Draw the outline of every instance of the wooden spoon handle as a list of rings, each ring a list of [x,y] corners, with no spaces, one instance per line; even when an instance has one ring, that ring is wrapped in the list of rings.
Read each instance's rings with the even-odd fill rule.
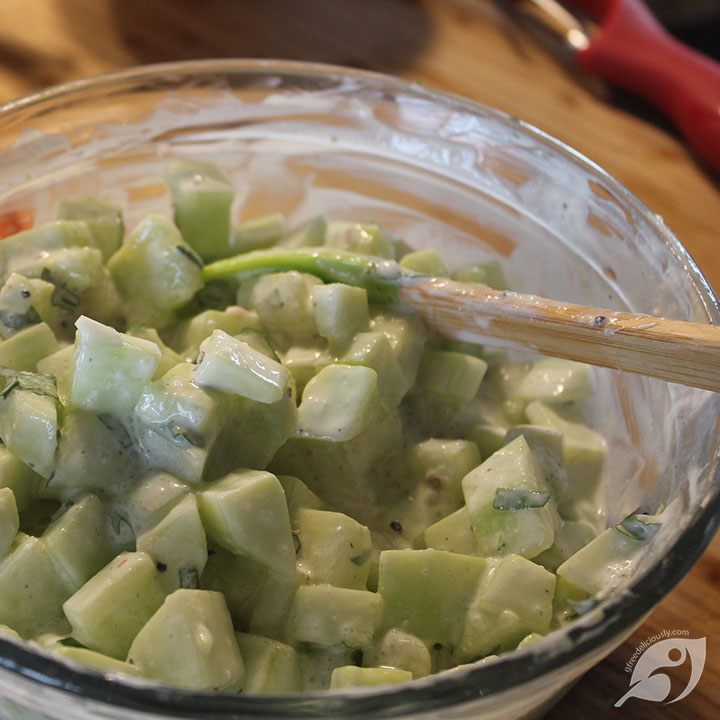
[[[712,391],[720,391],[720,327],[654,317],[646,315],[599,309],[509,292],[497,291],[483,286],[463,284],[444,279],[426,279],[414,278],[401,281],[399,295],[400,302],[420,314],[430,329],[441,335],[471,342],[529,349],[548,355],[633,372]]]

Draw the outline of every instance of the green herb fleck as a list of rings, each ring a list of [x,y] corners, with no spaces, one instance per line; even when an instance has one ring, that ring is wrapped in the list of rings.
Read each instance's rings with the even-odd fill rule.
[[[201,269],[205,266],[201,258],[190,248],[179,244],[176,248],[180,253],[184,255],[192,262]]]
[[[299,538],[299,533],[293,530],[292,534],[295,552],[297,556],[301,548],[301,542]]]
[[[646,523],[635,515],[633,515],[614,527],[616,530],[629,537],[636,540],[642,541],[651,539],[658,531],[660,527],[660,523]]]
[[[493,502],[493,508],[497,510],[510,510],[533,509],[541,508],[545,506],[551,496],[551,492],[537,492],[524,489],[519,489],[497,488],[495,498]]]
[[[86,649],[86,646],[81,643],[74,638],[70,636],[62,638],[57,641],[58,644],[62,646],[69,647],[77,648]]]
[[[28,310],[24,313],[15,313],[8,311],[0,311],[0,322],[9,329],[18,331],[42,321],[34,307],[30,306]]]
[[[0,367],[0,384],[4,379],[4,384],[0,390],[0,397],[7,398],[12,391],[18,389],[28,391],[40,396],[45,396],[55,400],[58,400],[56,382],[54,375],[13,370],[5,367]]]
[[[367,551],[359,555],[351,557],[351,562],[359,566],[361,566],[368,562],[371,556],[371,550],[367,550]]]
[[[180,588],[185,589],[197,589],[199,585],[199,575],[197,569],[193,568],[181,568],[179,571],[179,576]]]

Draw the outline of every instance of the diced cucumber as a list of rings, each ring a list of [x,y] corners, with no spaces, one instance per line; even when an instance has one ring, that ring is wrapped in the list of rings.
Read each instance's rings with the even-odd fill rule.
[[[527,425],[523,424],[514,426],[508,430],[502,445],[507,445],[520,435],[524,437],[534,456],[540,465],[545,477],[555,494],[556,498],[560,503],[567,490],[567,476],[564,466],[564,436],[562,432],[554,428],[537,425]]]
[[[555,576],[538,565],[518,555],[508,555],[500,561],[480,588],[469,606],[461,640],[454,652],[455,660],[462,662],[502,651],[514,649],[525,636],[532,632],[543,634],[548,632],[552,617]]]
[[[591,541],[596,535],[596,531],[590,523],[582,521],[563,520],[556,530],[554,542],[552,546],[535,557],[534,561],[551,571],[555,573],[559,566]]]
[[[381,332],[386,335],[395,354],[399,361],[405,375],[408,385],[412,386],[415,382],[427,335],[424,325],[417,315],[413,313],[407,313],[384,311],[373,316],[370,329]]]
[[[399,362],[393,351],[389,341],[383,333],[376,331],[375,332],[357,333],[349,348],[341,358],[340,362],[349,365],[359,365],[371,368],[377,373],[377,383],[379,407],[385,415],[396,408],[410,387],[406,380]]]
[[[232,239],[230,217],[230,211],[235,193],[226,176],[214,165],[203,162],[177,159],[167,162],[164,168],[164,178],[171,191],[175,222],[185,241],[205,260],[216,260],[232,253]]]
[[[245,680],[243,688],[245,693],[262,694],[281,694],[301,691],[301,675],[300,658],[294,648],[281,642],[257,635],[236,632],[236,638],[245,666]]]
[[[58,220],[80,220],[86,223],[96,245],[101,252],[105,262],[120,247],[124,233],[124,226],[122,213],[119,207],[110,202],[90,197],[72,197],[61,199],[58,207]]]
[[[332,347],[343,348],[348,344],[356,333],[366,330],[369,325],[369,314],[367,293],[365,289],[340,283],[333,283],[325,285],[318,285],[312,288],[312,305],[318,333],[327,340]]]
[[[53,285],[55,289],[50,302],[72,314],[77,308],[83,293],[101,284],[104,274],[102,255],[97,248],[84,246],[86,247],[71,247],[47,251],[36,256],[24,256],[17,259],[12,263],[13,271],[30,278],[39,278]]]
[[[298,434],[311,438],[334,441],[346,441],[355,438],[366,430],[376,417],[378,398],[378,377],[376,371],[368,367],[339,364],[332,364],[322,369],[306,386],[298,411]]]
[[[330,684],[330,690],[336,690],[357,687],[373,687],[410,681],[413,677],[412,673],[401,669],[386,667],[381,668],[371,667],[359,667],[350,665],[337,668],[332,673]]]
[[[267,566],[259,563],[250,558],[236,555],[217,546],[208,549],[208,559],[200,579],[200,588],[220,592],[224,596],[235,627],[246,630],[250,627],[253,614],[256,609],[269,573]]]
[[[517,554],[530,559],[551,546],[559,519],[551,488],[543,477],[542,470],[524,438],[520,437],[495,453],[463,479],[462,486],[471,523],[475,532],[479,555],[486,556]]]
[[[41,537],[50,556],[55,563],[69,590],[74,592],[78,589],[109,562],[112,556],[105,519],[105,510],[101,501],[95,495],[87,495],[74,504],[50,524]]]
[[[277,475],[278,479],[284,490],[290,518],[292,520],[296,517],[299,510],[304,508],[312,510],[322,510],[326,509],[322,500],[309,489],[306,484],[299,479],[293,476],[283,475]]]
[[[333,360],[326,348],[315,346],[308,347],[304,346],[292,346],[283,354],[282,359],[283,364],[291,373],[296,386],[297,396],[301,397],[307,384],[322,368],[332,364]]]
[[[17,273],[11,273],[0,291],[0,337],[7,338],[24,329],[40,322],[46,322],[55,331],[62,319],[66,320],[71,316],[52,305],[52,298],[56,290],[55,286],[50,283],[40,279],[29,279]]]
[[[180,589],[169,595],[136,636],[128,653],[128,661],[138,668],[143,676],[163,683],[195,690],[236,691],[242,688],[245,673],[244,666],[225,601],[220,593],[194,589]]]
[[[19,371],[35,372],[39,361],[59,350],[59,346],[53,332],[46,323],[42,322],[21,330],[9,338],[0,342],[0,365]]]
[[[136,635],[163,603],[166,593],[154,561],[146,553],[138,552],[120,554],[87,582],[64,603],[63,610],[72,627],[72,636],[88,648],[118,659],[125,658]]]
[[[604,595],[620,586],[624,580],[632,575],[637,558],[660,528],[659,519],[653,516],[638,515],[627,519],[620,524],[607,529],[575,553],[557,568],[557,574],[575,587],[590,596]]]
[[[584,402],[592,395],[592,380],[589,366],[584,364],[556,358],[545,358],[536,362],[513,391],[513,395],[522,402],[542,401],[551,403]]]
[[[0,488],[8,488],[13,491],[18,510],[22,513],[35,498],[41,485],[45,482],[23,462],[17,458],[5,447],[0,446]]]
[[[259,330],[261,326],[257,314],[242,307],[232,305],[221,311],[212,309],[201,312],[178,326],[174,333],[173,346],[184,356],[194,360],[197,355],[200,345],[204,340],[212,335],[215,330],[221,330],[232,336],[238,335],[248,328]]]
[[[295,554],[285,497],[282,487],[276,477],[269,472],[248,470],[231,474],[206,486],[198,495],[200,514],[207,533],[217,543],[231,552],[247,556],[267,566],[274,572],[283,577],[295,577]]]
[[[424,542],[428,548],[469,555],[477,554],[477,543],[466,506],[461,508],[443,518],[427,528],[424,533]]]
[[[47,496],[65,500],[72,499],[89,490],[105,498],[119,490],[129,465],[129,448],[124,448],[109,428],[94,414],[79,410],[64,414],[59,433],[57,460],[54,473],[49,479],[43,493]]]
[[[69,397],[71,388],[74,353],[74,345],[68,345],[38,361],[37,366],[38,373],[54,375],[56,381],[58,397],[62,404],[67,404]]]
[[[233,254],[271,247],[287,232],[287,224],[284,216],[280,213],[272,213],[235,225],[232,229],[231,245]]]
[[[497,260],[482,264],[474,264],[465,266],[452,273],[452,279],[461,282],[481,284],[497,290],[508,290],[509,288],[501,265]]]
[[[161,329],[173,318],[174,311],[189,301],[202,286],[202,262],[170,221],[159,215],[150,215],[138,225],[118,251],[110,259],[107,266],[126,305],[126,310],[129,324],[144,324]]]
[[[78,647],[66,646],[58,643],[51,648],[54,655],[64,660],[70,661],[99,671],[105,676],[111,675],[114,676],[119,674],[137,678],[140,674],[138,669],[130,663],[118,660],[85,648]]]
[[[369,529],[348,516],[340,513],[320,510],[299,509],[292,526],[295,539],[298,568],[306,576],[311,584],[328,584],[336,586],[357,589],[365,589],[372,555],[372,547]]]
[[[420,638],[428,646],[439,644],[454,646],[460,640],[468,604],[473,597],[488,567],[487,559],[430,549],[422,550],[385,550],[380,555],[378,593],[383,602],[383,617],[380,629],[386,630],[396,628]]]
[[[62,609],[63,602],[70,596],[71,592],[60,575],[43,542],[38,538],[18,533],[8,555],[0,564],[0,624],[7,625],[25,639],[33,637],[44,632],[66,633],[69,628]]]
[[[138,536],[136,546],[138,551],[145,552],[155,560],[163,581],[170,592],[180,588],[197,588],[208,557],[206,539],[195,496],[187,493],[158,523]]]
[[[183,362],[183,358],[162,341],[156,329],[137,325],[128,329],[127,335],[155,343],[160,348],[161,354],[160,359],[156,367],[151,379],[156,380],[160,378],[174,367]]]
[[[327,226],[327,221],[323,215],[317,215],[298,226],[289,230],[286,234],[278,240],[277,245],[288,248],[307,247],[315,247],[323,245],[325,241]]]
[[[532,402],[526,408],[527,417],[532,423],[560,430],[564,434],[565,466],[568,482],[567,493],[560,503],[560,511],[567,519],[592,521],[597,515],[597,495],[608,445],[602,435],[583,424],[565,419],[557,410],[544,403]]]
[[[128,511],[128,519],[136,535],[139,535],[155,525],[176,505],[189,493],[189,486],[167,472],[155,472],[148,477],[135,487],[125,503]]]
[[[397,413],[392,413],[383,421],[373,424],[363,433],[351,440],[342,442],[332,442],[292,437],[274,456],[269,468],[277,474],[288,474],[298,477],[328,505],[363,522],[365,518],[375,516],[383,505],[394,500],[404,491],[404,487],[393,474],[392,458],[402,450],[403,440],[402,424]]]
[[[300,656],[302,673],[302,687],[304,691],[329,690],[332,673],[336,668],[348,665],[356,662],[359,651],[342,644],[327,646],[308,646]]]
[[[370,648],[363,653],[363,667],[394,668],[409,671],[414,679],[424,677],[432,673],[432,661],[430,653],[424,642],[415,636],[398,629],[391,629],[377,642]]]
[[[448,276],[448,269],[436,249],[427,249],[409,253],[403,256],[400,261],[400,265],[414,271],[425,275],[440,276]]]
[[[536,632],[530,633],[518,643],[516,649],[519,650],[523,649],[543,639],[544,635]]]
[[[253,609],[249,625],[249,632],[274,639],[286,641],[288,637],[288,627],[290,619],[290,610],[300,583],[300,574],[296,573],[292,578],[282,577],[269,573],[263,582],[256,598],[256,605]]]
[[[280,358],[273,347],[266,333],[246,326],[241,332],[236,334],[234,338],[245,343],[262,355],[275,361],[280,362]]]
[[[482,459],[487,459],[495,452],[503,447],[508,430],[503,426],[486,423],[479,423],[472,425],[466,429],[464,434],[467,439],[473,441],[479,449]]]
[[[18,510],[14,494],[9,487],[2,487],[0,490],[0,562],[6,557],[19,529],[19,519]]]
[[[326,232],[325,245],[347,251],[395,260],[395,249],[392,241],[384,229],[375,223],[358,223],[339,221],[328,222]]]
[[[294,642],[304,642],[322,645],[330,645],[341,643],[353,648],[368,648],[372,643],[373,637],[380,620],[381,610],[381,599],[377,594],[368,591],[334,587],[329,585],[314,585],[299,588],[295,597],[290,618],[290,635]]]
[[[381,524],[393,528],[412,545],[421,542],[425,529],[459,509],[464,503],[461,481],[465,475],[480,464],[480,456],[476,445],[470,441],[456,440],[430,439],[410,446],[404,453],[404,459],[411,482],[408,492],[382,515]]]
[[[416,391],[424,394],[432,400],[457,406],[465,404],[477,394],[481,382],[487,370],[487,363],[479,358],[460,353],[441,351],[430,351],[425,354],[421,362],[415,387]]]
[[[112,328],[83,316],[76,321],[77,333],[75,345],[73,374],[69,402],[73,406],[98,414],[107,413],[124,417],[132,410],[139,398],[146,383],[150,381],[161,356],[160,348],[152,342],[120,333]]]
[[[0,380],[3,384],[0,394],[0,438],[10,452],[40,476],[47,478],[51,477],[55,464],[55,453],[57,446],[57,397],[54,379],[50,376],[14,371],[0,368]]]
[[[126,327],[125,305],[111,274],[107,268],[102,268],[96,283],[81,294],[76,310],[72,314],[72,321],[83,314],[91,315],[95,320],[114,327]],[[60,329],[57,333],[63,338],[70,334],[66,331],[72,329],[72,322],[66,319],[60,321]]]
[[[201,343],[197,367],[194,373],[194,381],[197,385],[239,395],[255,401],[268,404],[280,401],[287,391],[290,373],[283,365],[241,341],[220,330],[215,330],[212,335]]]
[[[262,275],[253,286],[251,297],[252,308],[256,310],[262,325],[270,335],[275,346],[284,349],[294,344],[312,344],[318,336],[313,309],[312,295],[314,287],[322,284],[321,280],[315,276],[294,271]]]

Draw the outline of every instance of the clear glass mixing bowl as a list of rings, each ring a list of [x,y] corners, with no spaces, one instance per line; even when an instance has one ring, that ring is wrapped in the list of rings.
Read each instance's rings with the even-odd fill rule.
[[[331,218],[377,220],[416,248],[438,246],[450,268],[463,262],[501,259],[513,288],[576,302],[719,324],[718,301],[690,257],[660,219],[606,173],[571,150],[518,120],[465,100],[383,76],[339,68],[285,62],[209,61],[152,66],[74,82],[9,103],[0,109],[0,213],[31,213],[37,223],[52,219],[57,199],[70,193],[105,196],[122,204],[129,228],[150,211],[170,212],[169,199],[159,180],[164,159],[180,154],[217,162],[230,175],[241,196],[236,213],[245,217],[279,209],[298,222],[321,210]],[[593,424],[609,438],[605,522],[615,523],[639,507],[651,512],[665,505],[667,521],[631,581],[593,611],[537,643],[492,662],[376,690],[283,697],[254,697],[211,695],[112,680],[0,639],[0,718],[178,718],[441,717],[525,718],[540,715],[584,672],[613,650],[688,571],[714,534],[719,518],[718,452],[720,396],[609,370],[598,370]]]

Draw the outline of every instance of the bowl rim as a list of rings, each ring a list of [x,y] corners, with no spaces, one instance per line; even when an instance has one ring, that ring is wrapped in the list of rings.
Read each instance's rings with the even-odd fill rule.
[[[0,669],[87,700],[127,710],[151,712],[170,717],[209,718],[248,716],[259,717],[301,717],[368,718],[393,717],[454,707],[486,697],[496,696],[547,675],[584,656],[607,651],[608,639],[630,632],[686,574],[710,542],[720,524],[720,463],[714,462],[714,491],[693,521],[677,539],[659,562],[636,576],[623,591],[615,593],[600,604],[604,616],[597,622],[587,616],[557,631],[569,642],[553,643],[542,640],[527,649],[502,655],[495,661],[440,674],[409,683],[370,690],[266,696],[225,695],[191,691],[131,681],[117,682],[99,673],[80,666],[75,667],[0,636]],[[23,111],[87,91],[98,91],[131,82],[216,75],[249,75],[256,74],[352,78],[384,89],[408,92],[445,105],[449,103],[505,123],[601,178],[623,202],[635,209],[657,229],[657,236],[686,268],[713,323],[720,324],[720,302],[688,252],[658,215],[593,161],[547,133],[504,112],[461,96],[389,75],[330,64],[283,60],[247,59],[210,59],[149,64],[78,79],[35,92],[0,105],[0,125]]]

